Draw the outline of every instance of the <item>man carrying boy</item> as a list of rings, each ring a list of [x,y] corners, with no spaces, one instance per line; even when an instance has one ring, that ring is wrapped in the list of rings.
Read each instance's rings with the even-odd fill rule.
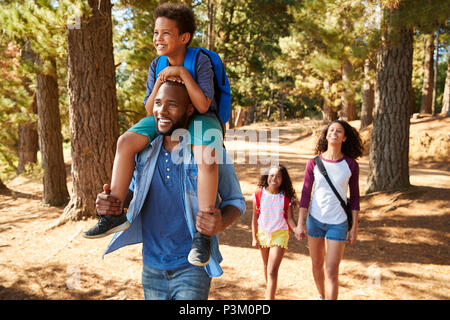
[[[159,88],[164,81],[169,80],[178,81],[186,86],[190,100],[197,114],[191,122],[188,128],[194,157],[198,166],[198,177],[197,181],[198,195],[198,205],[201,210],[213,209],[216,202],[218,178],[218,154],[221,150],[223,143],[222,127],[220,121],[216,115],[217,107],[214,97],[214,74],[210,60],[204,53],[200,52],[195,65],[196,81],[187,69],[183,66],[189,46],[196,28],[194,15],[191,9],[185,5],[167,2],[157,7],[154,12],[155,22],[153,42],[159,57],[167,57],[168,65],[160,73],[156,75],[157,58],[150,65],[147,82],[147,90],[145,98],[145,104],[148,115],[131,128],[119,138],[113,168],[111,186],[111,194],[120,200],[124,200],[133,172],[135,155],[157,136],[153,111],[154,100]],[[124,213],[117,216],[102,216],[96,226],[84,233],[85,238],[98,238],[128,228],[129,224]],[[190,263],[197,266],[204,266],[208,264],[210,255],[210,238],[206,235],[196,231],[192,241],[192,248],[188,256]]]
[[[136,157],[134,194],[128,210],[128,217],[131,223],[130,228],[114,236],[104,254],[106,254],[127,245],[143,242],[143,265],[142,282],[146,299],[189,299],[200,300],[207,299],[210,287],[210,277],[218,277],[223,273],[219,264],[222,259],[219,249],[217,234],[232,224],[245,210],[245,203],[235,171],[230,159],[224,150],[218,166],[218,191],[221,200],[216,209],[199,210],[196,187],[196,179],[198,175],[197,166],[190,150],[190,145],[184,142],[189,138],[188,125],[194,110],[185,86],[177,82],[167,81],[160,86],[155,98],[154,109],[157,129],[160,135]],[[200,267],[190,264],[187,259],[191,241],[196,229],[211,238],[211,258],[208,266]],[[97,209],[100,214],[120,214],[120,202],[110,195],[106,184],[103,192],[97,196]]]

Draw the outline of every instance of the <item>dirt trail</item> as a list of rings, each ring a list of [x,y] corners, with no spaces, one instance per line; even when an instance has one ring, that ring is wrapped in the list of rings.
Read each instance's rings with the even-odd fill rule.
[[[410,180],[415,187],[403,192],[378,193],[362,197],[361,206],[359,241],[355,247],[346,249],[340,271],[340,299],[450,299],[449,217],[450,177],[448,158],[450,118],[413,120],[411,128],[411,145]],[[6,184],[13,191],[0,193],[0,299],[143,299],[140,282],[141,262],[141,245],[129,246],[102,258],[102,253],[110,239],[88,240],[81,237],[81,232],[94,224],[94,220],[71,222],[52,230],[46,231],[62,213],[63,208],[43,207],[40,203],[42,188],[40,181],[19,176]],[[232,227],[221,234],[220,238],[224,275],[213,280],[210,299],[262,299],[264,295],[262,263],[258,250],[251,247],[251,196],[261,170],[268,163],[249,164],[249,156],[259,148],[263,160],[271,159],[268,150],[274,150],[271,144],[227,141],[227,150],[236,156],[237,150],[246,150],[246,162],[236,163],[236,168],[246,200],[247,211]],[[314,133],[319,123],[312,121],[298,121],[247,126],[241,131],[279,129],[279,161],[288,167],[296,189],[300,195],[306,161],[313,155]],[[279,270],[277,299],[315,299],[317,294],[311,272],[311,265],[306,241],[300,242],[291,236],[288,251]],[[360,189],[365,190],[368,167],[368,155],[359,160],[361,170]],[[359,128],[359,123],[354,121],[353,126]]]

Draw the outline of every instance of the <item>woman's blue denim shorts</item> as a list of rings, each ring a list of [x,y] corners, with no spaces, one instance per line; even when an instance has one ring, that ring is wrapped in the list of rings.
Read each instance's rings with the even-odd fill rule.
[[[308,213],[307,222],[308,235],[313,238],[324,238],[328,240],[340,241],[347,242],[347,230],[348,222],[346,221],[340,224],[326,224],[321,222],[314,218]]]

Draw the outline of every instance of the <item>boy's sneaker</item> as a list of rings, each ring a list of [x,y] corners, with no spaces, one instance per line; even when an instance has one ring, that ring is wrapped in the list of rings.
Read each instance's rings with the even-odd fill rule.
[[[188,260],[192,265],[199,266],[204,266],[208,264],[210,259],[210,237],[202,234],[198,232],[194,234],[191,251],[188,256]]]
[[[129,228],[130,224],[128,221],[125,213],[121,213],[120,215],[101,215],[99,220],[97,224],[93,227],[87,231],[83,233],[83,237],[90,239],[92,239],[104,237],[110,234],[125,230]]]

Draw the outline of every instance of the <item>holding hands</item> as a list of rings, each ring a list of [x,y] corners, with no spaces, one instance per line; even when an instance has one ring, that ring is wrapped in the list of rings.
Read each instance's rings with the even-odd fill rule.
[[[296,239],[301,241],[302,240],[306,239],[307,232],[307,228],[304,222],[300,221],[299,222],[297,226],[294,230]]]

